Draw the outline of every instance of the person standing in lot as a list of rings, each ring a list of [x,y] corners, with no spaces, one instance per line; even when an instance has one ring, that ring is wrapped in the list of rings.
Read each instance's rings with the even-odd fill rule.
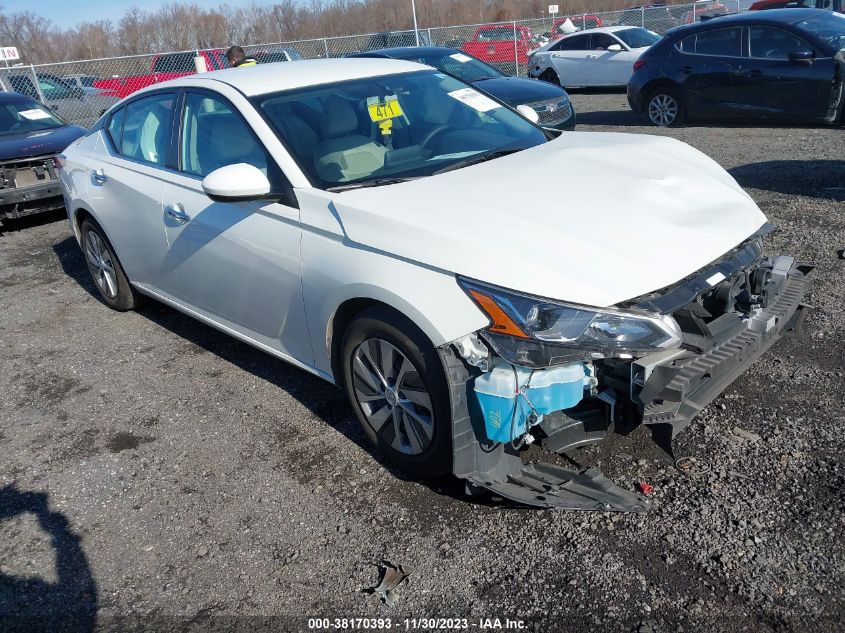
[[[251,57],[247,57],[242,47],[238,46],[232,46],[227,50],[225,54],[232,67],[252,66],[257,64],[257,61]]]

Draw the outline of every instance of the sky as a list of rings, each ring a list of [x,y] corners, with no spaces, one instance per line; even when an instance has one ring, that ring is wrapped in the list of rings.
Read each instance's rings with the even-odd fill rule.
[[[0,0],[0,5],[6,13],[12,13],[30,11],[48,18],[57,26],[61,28],[70,28],[81,22],[91,22],[101,19],[106,19],[117,22],[131,6],[135,5],[146,10],[154,10],[165,4],[170,4],[179,0],[40,0],[36,3],[31,0]],[[217,6],[220,2],[214,1],[212,6]]]

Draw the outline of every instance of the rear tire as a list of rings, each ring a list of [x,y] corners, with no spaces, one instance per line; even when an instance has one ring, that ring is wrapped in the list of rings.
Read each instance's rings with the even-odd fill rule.
[[[553,84],[559,86],[561,85],[559,77],[555,71],[548,67],[538,78],[539,80],[548,82]]]
[[[407,318],[383,306],[376,306],[364,310],[349,324],[342,343],[341,358],[344,389],[365,434],[390,462],[420,478],[436,477],[452,472],[451,409],[448,385],[442,363],[436,350],[424,334]]]
[[[665,87],[661,87],[652,91],[649,95],[646,105],[646,114],[650,122],[654,125],[661,127],[670,127],[679,125],[684,122],[686,114],[684,101],[679,91],[673,88]]]
[[[110,307],[118,311],[127,311],[133,309],[141,304],[141,296],[131,285],[111,245],[100,226],[90,218],[84,220],[80,228],[82,250],[92,278],[102,300]]]

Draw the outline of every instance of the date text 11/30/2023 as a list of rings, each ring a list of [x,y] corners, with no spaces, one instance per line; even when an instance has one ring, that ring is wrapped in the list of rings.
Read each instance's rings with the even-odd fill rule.
[[[308,629],[318,631],[341,630],[403,630],[407,631],[426,630],[522,630],[527,627],[524,621],[516,619],[494,617],[473,619],[465,618],[407,618],[395,620],[388,618],[308,618]]]

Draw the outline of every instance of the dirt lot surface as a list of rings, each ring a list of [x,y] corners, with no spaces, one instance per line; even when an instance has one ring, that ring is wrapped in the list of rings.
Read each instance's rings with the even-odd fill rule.
[[[389,617],[394,629],[433,630],[440,623],[405,621],[406,617],[466,618],[469,630],[483,630],[486,618],[509,618],[534,631],[840,631],[845,614],[845,395],[844,261],[836,254],[845,244],[845,132],[840,129],[697,126],[665,131],[711,155],[742,183],[780,230],[768,240],[769,249],[817,264],[805,332],[782,340],[689,427],[677,443],[677,454],[696,458],[694,473],[682,473],[639,432],[582,455],[630,490],[643,480],[654,485],[654,508],[646,515],[558,513],[469,500],[452,480],[421,484],[388,467],[369,448],[339,390],[153,302],[137,313],[113,313],[97,299],[78,247],[59,215],[14,227],[0,236],[0,613],[1,630],[307,631],[309,617]],[[580,130],[656,133],[628,111],[623,94],[575,94]],[[392,608],[370,593],[384,559],[411,570]],[[550,200],[565,206],[567,188],[584,186],[561,175],[547,186]]]

